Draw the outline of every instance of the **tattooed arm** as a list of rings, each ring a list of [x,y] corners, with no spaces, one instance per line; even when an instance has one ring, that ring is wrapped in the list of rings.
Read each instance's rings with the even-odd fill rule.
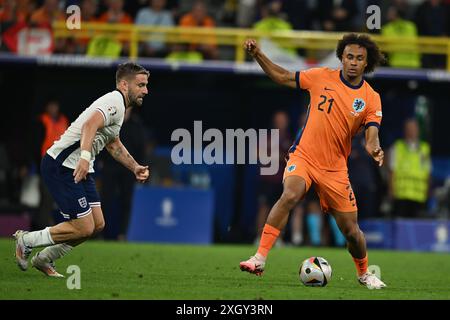
[[[136,178],[139,182],[144,182],[148,179],[149,175],[149,171],[148,166],[142,166],[138,164],[125,147],[120,140],[118,136],[115,140],[107,145],[106,148],[113,158],[117,161],[123,165],[135,174]]]

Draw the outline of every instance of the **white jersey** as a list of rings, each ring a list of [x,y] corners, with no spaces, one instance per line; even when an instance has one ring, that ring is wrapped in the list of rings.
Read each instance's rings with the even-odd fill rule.
[[[73,122],[65,132],[46,152],[54,159],[61,162],[63,166],[71,169],[75,169],[80,157],[81,152],[80,148],[81,132],[83,124],[89,119],[94,112],[100,112],[104,118],[104,127],[97,131],[94,138],[91,152],[92,156],[89,167],[89,173],[95,172],[93,168],[95,157],[108,144],[118,137],[124,119],[125,109],[125,103],[123,95],[120,91],[116,90],[102,96],[95,101],[79,115],[77,119]]]

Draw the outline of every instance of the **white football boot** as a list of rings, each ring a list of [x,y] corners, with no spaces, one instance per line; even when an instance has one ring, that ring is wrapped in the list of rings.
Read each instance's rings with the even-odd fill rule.
[[[371,272],[367,272],[360,276],[358,278],[359,283],[365,286],[370,289],[380,289],[386,287],[386,284],[379,279],[373,274]]]
[[[264,271],[265,263],[266,262],[260,259],[259,259],[255,256],[251,256],[248,260],[240,262],[240,267],[241,271],[246,271],[250,273],[254,274],[258,276],[261,276]]]
[[[26,271],[28,268],[28,258],[32,252],[32,248],[29,247],[24,244],[23,235],[24,235],[29,232],[21,230],[17,230],[13,235],[16,241],[15,242],[16,246],[15,253],[16,262],[19,267],[22,271]]]
[[[46,276],[58,278],[64,278],[64,275],[61,274],[56,271],[53,261],[48,262],[44,259],[41,258],[38,252],[31,260],[32,267],[33,267],[45,274]]]

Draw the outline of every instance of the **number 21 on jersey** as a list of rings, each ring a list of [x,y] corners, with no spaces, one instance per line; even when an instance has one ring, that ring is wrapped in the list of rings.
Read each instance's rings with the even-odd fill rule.
[[[327,96],[323,95],[320,95],[321,100],[322,99],[319,103],[317,107],[319,111],[325,112],[325,109],[327,113],[330,113],[331,111],[334,100],[333,98],[329,98],[327,101]],[[325,102],[328,102],[328,106],[324,106],[326,109],[323,108],[323,105],[327,103]]]

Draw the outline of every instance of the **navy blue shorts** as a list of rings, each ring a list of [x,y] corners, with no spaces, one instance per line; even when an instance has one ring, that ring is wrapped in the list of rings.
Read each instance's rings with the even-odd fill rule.
[[[49,191],[60,208],[60,211],[64,218],[69,219],[74,219],[84,217],[92,212],[92,207],[100,207],[100,198],[96,189],[95,182],[91,174],[87,175],[86,180],[82,180],[77,185],[74,181],[73,172],[74,170],[63,166],[60,162],[54,159],[50,156],[47,153],[42,160],[41,165],[41,175]]]

